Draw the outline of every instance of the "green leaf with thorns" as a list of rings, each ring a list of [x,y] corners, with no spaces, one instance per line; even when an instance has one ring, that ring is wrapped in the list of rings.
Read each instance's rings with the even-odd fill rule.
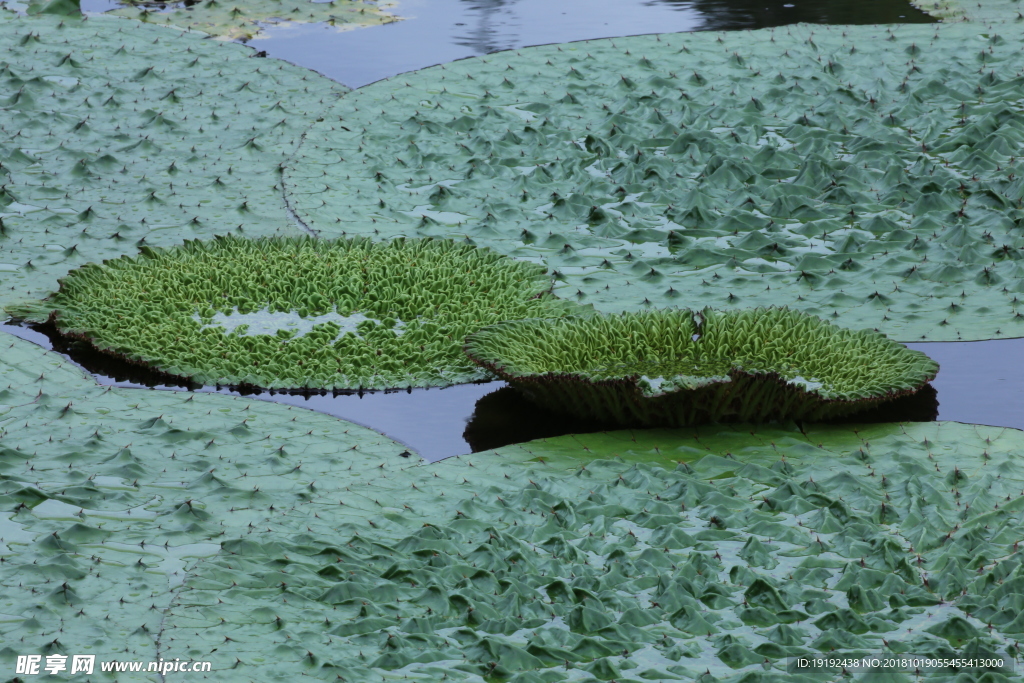
[[[124,0],[125,6],[107,13],[155,24],[194,29],[226,39],[252,39],[261,33],[261,24],[290,23],[324,23],[345,30],[391,23],[400,19],[385,11],[388,4],[358,0],[329,0],[325,2],[306,0],[202,0],[196,2],[153,2],[149,0]]]
[[[290,216],[281,198],[280,166],[296,147],[302,131],[346,89],[324,77],[278,60],[254,58],[251,48],[210,40],[205,36],[103,16],[74,19],[75,3],[54,0],[31,9],[42,13],[26,17],[0,11],[0,278],[0,308],[47,296],[57,289],[57,278],[84,264],[136,253],[142,246],[172,246],[190,238],[208,238],[229,232],[252,237],[307,234]]]
[[[308,411],[232,397],[99,387],[69,363],[26,342],[0,334],[0,635],[19,647],[0,649],[0,662],[13,670],[17,653],[93,652],[108,659],[210,659],[220,681],[294,680],[296,673],[332,680],[441,679],[789,680],[788,655],[855,649],[949,656],[975,648],[1018,657],[1022,623],[1022,440],[1020,431],[949,423],[848,426],[714,427],[591,434],[534,442],[435,464],[408,463],[400,445],[363,428]],[[495,63],[499,55],[407,77],[411,87],[393,89],[405,121],[368,126],[368,150],[391,138],[415,179],[391,155],[380,155],[380,194],[346,214],[339,186],[355,197],[378,189],[356,173],[344,187],[318,167],[344,164],[314,135],[289,179],[302,214],[327,234],[402,230],[417,235],[455,231],[557,269],[564,291],[611,311],[684,301],[727,306],[785,303],[906,338],[1012,336],[1017,283],[1015,165],[1004,153],[1015,142],[1020,34],[1008,2],[939,0],[947,15],[1001,22],[921,28],[795,28],[770,32],[631,39],[537,49],[564,72],[553,111],[545,60]],[[299,234],[280,205],[277,170],[318,108],[329,81],[276,62],[244,59],[249,51],[147,26],[0,14],[3,191],[0,195],[0,305],[54,291],[58,277],[81,264],[241,227],[247,235]],[[592,156],[630,147],[609,133],[615,123],[667,115],[643,93],[677,94],[658,79],[682,83],[700,115],[687,126],[709,150],[739,163],[751,128],[717,116],[769,104],[765,139],[781,136],[778,173],[756,160],[770,180],[783,180],[815,153],[827,158],[835,126],[784,127],[811,108],[832,118],[848,110],[851,133],[882,148],[845,149],[838,187],[893,201],[921,181],[930,166],[909,167],[907,183],[884,175],[910,154],[901,134],[956,147],[934,150],[936,184],[907,199],[932,212],[952,195],[966,216],[900,229],[903,209],[858,218],[872,235],[825,232],[850,269],[830,275],[806,206],[784,199],[790,245],[762,224],[704,236],[684,222],[734,212],[734,204],[681,204],[677,234],[639,222],[645,203],[670,205],[678,194],[670,182],[634,202],[586,202],[608,194],[597,173],[652,174],[629,156],[621,167],[583,166],[598,188],[567,194],[570,162],[558,147],[559,110],[591,127],[609,93],[643,84],[620,118],[578,140]],[[538,159],[534,130],[555,153],[518,179],[528,197],[558,189],[548,213],[586,216],[566,228],[552,218],[508,228],[518,204],[483,195],[486,213],[458,197]],[[806,253],[795,289],[720,262],[725,246],[759,252],[776,267]],[[471,147],[475,178],[438,183],[416,166],[466,152]],[[660,42],[681,50],[653,77],[644,70],[667,62],[634,48]],[[893,255],[922,255],[916,270],[892,286]],[[441,125],[461,133],[448,150],[427,144]],[[778,70],[794,75],[769,96],[762,79]],[[606,224],[617,210],[631,229],[620,241]],[[468,126],[478,117],[510,117],[502,129]],[[835,279],[864,265],[878,281]],[[602,80],[617,65],[626,77],[614,91]],[[857,101],[831,80],[846,69]],[[380,85],[351,105],[385,100]],[[504,134],[527,141],[501,155]],[[979,256],[990,234],[995,268]],[[887,119],[897,151],[877,127]],[[663,240],[670,253],[640,251]]]
[[[227,237],[208,243],[193,241],[177,249],[146,250],[137,258],[125,257],[74,271],[62,280],[60,291],[45,303],[62,333],[86,339],[101,350],[203,383],[285,388],[357,390],[447,385],[489,378],[459,351],[465,336],[500,320],[563,315],[588,309],[554,298],[543,266],[516,261],[487,250],[443,240],[400,240],[379,244],[363,238],[330,241],[308,238],[255,240]]]
[[[688,310],[650,311],[617,315],[514,321],[496,324],[469,336],[464,350],[476,363],[502,377],[548,409],[619,425],[652,426],[682,426],[713,422],[760,422],[768,420],[819,420],[854,414],[918,391],[935,377],[939,366],[922,352],[910,350],[872,330],[851,331],[805,314],[784,309],[757,309],[725,313],[706,309],[696,316]]]

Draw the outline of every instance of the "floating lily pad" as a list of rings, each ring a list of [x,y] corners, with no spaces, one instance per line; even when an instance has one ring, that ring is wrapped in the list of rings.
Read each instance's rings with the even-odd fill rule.
[[[285,173],[286,192],[301,219],[323,235],[457,235],[520,258],[542,259],[560,278],[556,293],[614,312],[649,306],[743,307],[786,305],[854,329],[875,328],[900,341],[978,339],[1024,335],[1021,222],[1024,193],[1024,117],[1018,108],[1023,64],[1016,11],[1009,2],[991,2],[978,18],[1000,15],[1006,21],[990,27],[969,21],[935,25],[794,27],[723,33],[705,32],[597,40],[508,51],[424,69],[369,85],[348,96],[310,130]]]
[[[324,1],[302,0],[187,0],[183,2],[156,2],[149,0],[125,0],[126,6],[108,13],[151,23],[199,30],[212,35],[228,39],[250,39],[259,35],[263,24],[298,23],[324,23],[346,30],[389,23],[399,19],[385,10],[387,3],[361,0],[332,0]]]
[[[0,335],[0,634],[0,662],[11,671],[19,654],[94,654],[109,660],[210,660],[218,680],[379,679],[464,680],[794,680],[785,670],[788,655],[841,650],[945,655],[974,648],[1019,655],[1021,458],[1024,437],[1017,431],[945,423],[819,428],[712,428],[620,432],[553,439],[430,465],[418,464],[402,446],[365,429],[300,409],[223,396],[102,388],[54,354]],[[14,19],[0,16],[5,57],[5,124],[1,303],[49,294],[70,267],[192,237],[210,237],[245,209],[244,233],[297,233],[275,200],[276,171],[306,119],[316,117],[321,82],[287,69],[267,79],[263,60],[247,61],[186,36],[172,48],[167,30],[43,17]],[[937,212],[947,201],[945,162],[968,188],[964,220],[899,230],[901,216],[879,213],[864,224],[915,253],[927,242],[934,301],[911,276],[894,288],[807,284],[830,275],[811,236],[790,246],[802,255],[797,303],[828,295],[844,325],[859,326],[858,316],[939,339],[991,335],[1016,284],[1013,242],[991,245],[1002,265],[975,274],[978,235],[1013,236],[996,218],[1016,221],[1011,162],[998,171],[1005,138],[1015,142],[1012,95],[1016,36],[1010,23],[994,28],[942,26],[941,37],[855,33],[848,47],[872,50],[871,78],[856,77],[861,99],[870,94],[898,133],[933,139],[898,121],[916,102],[891,99],[903,75],[937,117],[937,141],[956,139],[961,155],[935,150],[939,190],[921,188],[921,206]],[[628,245],[624,254],[586,232],[615,214],[639,213],[650,198],[586,204],[560,190],[551,212],[587,212],[579,230],[539,230],[529,220],[513,234],[516,256],[548,262],[573,289],[610,310],[666,301],[688,305],[740,301],[753,286],[724,295],[723,246],[692,232],[659,240],[659,225],[631,224],[630,237],[646,249],[684,247],[687,267],[709,269],[678,276],[678,263]],[[517,204],[483,192],[487,214],[454,199],[460,183],[427,181],[373,196],[381,236],[390,236],[412,214],[418,235],[460,227],[478,242],[505,237]],[[828,78],[845,67],[838,55],[811,50],[825,36],[797,27],[763,63],[796,64],[822,69],[783,86],[799,111],[843,95]],[[751,61],[749,36],[708,36],[692,79],[714,79],[697,104],[739,108],[760,77],[723,63],[730,48]],[[404,106],[408,118],[454,88],[411,78]],[[777,208],[816,236],[822,203],[783,198]],[[843,191],[870,193],[876,168],[905,155],[858,148],[854,161],[869,164],[868,190],[847,182]],[[367,228],[338,211],[312,223],[326,235]],[[868,138],[878,123],[862,102],[852,109],[851,129]],[[494,113],[525,118],[543,112],[540,94]],[[620,52],[627,88],[644,76],[641,54]],[[466,87],[465,112],[421,121],[428,132],[461,116],[486,93]],[[116,183],[94,170],[106,163],[97,147],[133,172]],[[722,212],[713,205],[684,205],[680,226]],[[574,46],[575,69],[594,83],[606,74],[586,67],[585,46]],[[741,248],[767,249],[763,261],[792,263],[789,257],[754,237]],[[843,254],[870,254],[876,243],[854,232]],[[566,86],[574,76],[565,67],[564,94],[598,108],[601,98]],[[828,143],[784,132],[801,156]],[[434,163],[429,145],[415,158],[399,137],[403,164]],[[535,183],[553,185],[558,166],[537,164]],[[233,306],[198,323],[227,330]],[[178,74],[199,52],[199,68],[168,84],[159,69]],[[421,199],[405,190],[422,190],[430,200],[390,207],[383,199]],[[323,183],[322,203],[337,204],[334,177]],[[377,191],[355,172],[347,193]],[[498,138],[466,135],[461,143],[483,149]],[[560,137],[540,119],[536,124],[553,151]],[[139,147],[119,152],[107,142],[122,134]],[[478,163],[480,183],[503,187],[486,174],[504,171]],[[77,179],[82,158],[104,182]],[[509,70],[495,98],[524,80]],[[626,114],[655,116],[637,96]],[[222,98],[235,87],[245,103],[235,110]],[[174,110],[175,86],[195,99]],[[953,295],[965,271],[981,280]],[[103,115],[112,88],[121,112]],[[866,265],[893,268],[884,250]],[[378,169],[383,176],[401,164],[388,155]],[[950,110],[974,129],[945,125]],[[707,276],[708,290],[675,283]],[[275,100],[296,113],[276,120]],[[467,74],[494,80],[476,61]],[[757,221],[746,233],[773,238]],[[512,173],[519,150],[500,159]],[[253,81],[233,80],[249,63]],[[317,199],[301,198],[307,219]],[[552,65],[569,57],[549,48]]]
[[[909,3],[924,12],[944,22],[974,22],[987,28],[993,28],[997,24],[1005,24],[1012,21],[1019,21],[1016,15],[1016,5],[1014,0],[986,0],[982,2],[965,2],[961,0],[913,0]]]
[[[706,309],[696,317],[689,311],[676,309],[597,317],[515,321],[495,324],[469,336],[464,348],[470,359],[506,380],[549,410],[625,426],[680,426],[723,421],[754,422],[777,419],[820,420],[858,413],[918,391],[935,377],[939,366],[922,352],[913,351],[870,330],[852,332],[808,315],[784,309],[760,309],[722,313]]]
[[[179,245],[183,240],[232,233],[250,236],[306,234],[287,213],[280,189],[280,165],[294,150],[302,130],[345,89],[312,72],[275,60],[253,58],[251,49],[161,27],[144,26],[115,17],[76,18],[60,14],[15,15],[5,11],[0,14],[0,50],[5,55],[0,70],[0,251],[0,307],[54,292],[58,278],[77,266],[137,252],[141,246]]]
[[[543,266],[513,260],[487,250],[443,240],[400,240],[382,244],[363,239],[330,241],[307,238],[255,240],[228,237],[207,243],[193,241],[180,248],[156,250],[78,269],[61,281],[61,290],[41,306],[53,310],[52,317],[61,333],[85,339],[99,349],[199,383],[243,385],[273,388],[360,389],[437,386],[489,378],[459,350],[464,337],[486,325],[503,320],[562,315],[587,308],[550,296],[551,281]]]
[[[645,671],[641,680],[701,680],[706,671],[720,680],[793,680],[786,669],[788,657],[826,652],[944,654],[977,650],[1014,655],[1014,636],[968,613],[973,604],[996,605],[1016,588],[994,590],[1001,577],[1016,576],[1021,559],[1012,551],[1023,471],[1016,455],[1023,444],[1020,432],[943,423],[810,429],[805,435],[790,429],[645,430],[558,438],[389,473],[356,475],[351,491],[366,491],[379,507],[370,527],[350,526],[333,543],[239,544],[203,565],[189,585],[192,606],[175,606],[168,617],[175,656],[211,657],[222,666],[258,673],[273,665],[260,651],[268,642],[304,662],[310,674],[328,678],[341,668],[349,680],[366,681],[401,677],[473,681],[490,675],[523,680],[556,680],[568,670],[585,672]],[[259,569],[270,557],[281,558],[276,576],[288,586],[267,598],[257,615],[245,589],[225,593],[224,583]]]
[[[363,427],[299,408],[229,396],[101,387],[66,360],[4,333],[0,337],[0,639],[0,666],[13,673],[18,654],[68,654],[94,654],[103,662],[118,659],[157,660],[164,615],[185,588],[186,578],[203,559],[219,554],[225,542],[254,533],[263,538],[299,539],[312,526],[325,540],[334,533],[320,526],[307,505],[325,495],[332,497],[342,489],[351,468],[364,472],[385,462],[408,462],[405,447]],[[352,513],[338,506],[331,524],[343,525]],[[144,674],[131,680],[157,680]]]

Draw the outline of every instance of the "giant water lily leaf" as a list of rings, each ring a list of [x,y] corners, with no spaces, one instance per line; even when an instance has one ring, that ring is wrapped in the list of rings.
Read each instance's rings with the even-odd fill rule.
[[[157,659],[162,621],[194,564],[253,533],[262,538],[297,539],[310,528],[327,543],[335,532],[316,521],[314,510],[331,498],[330,525],[365,524],[365,510],[374,503],[355,493],[346,509],[335,499],[354,469],[363,473],[384,463],[407,462],[405,448],[370,430],[298,408],[219,395],[104,388],[56,355],[7,334],[0,336],[0,611],[0,629],[5,645],[0,654],[5,671],[18,654],[96,654],[102,659]]]
[[[441,386],[491,377],[462,353],[462,340],[485,325],[508,319],[558,317],[569,312],[588,313],[588,308],[550,296],[552,282],[542,266],[517,261],[483,249],[446,240],[398,240],[382,244],[363,239],[329,241],[309,238],[252,240],[228,236],[211,242],[189,241],[183,248],[147,250],[138,258],[122,258],[77,269],[61,281],[60,291],[40,306],[53,308],[52,318],[63,334],[87,339],[96,349],[207,385],[238,384],[271,388],[376,389]]]
[[[287,677],[282,657],[303,663],[307,675],[330,679],[342,670],[347,680],[450,679],[551,675],[564,671],[643,672],[646,680],[696,679],[708,670],[721,681],[752,674],[784,681],[788,656],[831,651],[949,653],[966,645],[1002,653],[1015,652],[1013,614],[1000,612],[1018,584],[1020,558],[1012,551],[1021,531],[1017,509],[1024,472],[1017,459],[1024,442],[1017,431],[941,423],[810,429],[805,435],[788,429],[635,431],[565,437],[399,470],[357,473],[338,502],[349,503],[356,491],[379,506],[365,526],[347,526],[327,542],[310,536],[271,543],[254,535],[199,566],[167,618],[173,656],[213,659],[230,676]],[[989,629],[976,606],[1007,626]]]
[[[725,308],[788,305],[852,328],[873,327],[901,341],[975,339],[1024,335],[1020,242],[1024,124],[1018,105],[1024,59],[1017,48],[1021,29],[1012,20],[990,28],[981,22],[902,26],[791,27],[751,32],[676,34],[579,42],[505,52],[425,69],[367,86],[342,99],[310,132],[286,171],[285,188],[300,217],[321,235],[456,235],[520,258],[542,261],[559,274],[557,293],[612,311],[671,306]],[[1009,19],[1016,15],[1005,2],[984,4]]]
[[[949,23],[969,21],[984,26],[988,29],[994,29],[996,25],[1018,20],[1013,0],[1006,1],[1001,0],[970,3],[963,0],[914,0],[910,4],[941,21]]]
[[[286,213],[279,184],[281,163],[294,149],[300,132],[344,89],[325,78],[280,61],[254,58],[250,48],[204,40],[200,36],[109,17],[76,18],[51,14],[21,17],[0,13],[0,49],[5,57],[0,72],[0,259],[0,306],[55,291],[58,277],[83,264],[138,252],[140,246],[178,244],[189,238],[206,238],[230,232],[245,235],[304,234]]]
[[[3,531],[0,570],[0,633],[18,645],[0,650],[5,667],[24,653],[94,653],[103,659],[183,659],[212,661],[218,680],[294,680],[296,670],[313,677],[362,681],[409,677],[473,679],[576,668],[604,675],[640,669],[647,679],[691,679],[709,669],[719,679],[760,670],[764,660],[782,677],[788,654],[850,649],[942,654],[965,644],[1006,652],[1020,628],[1003,606],[1016,595],[1023,437],[1019,431],[945,423],[807,428],[715,428],[610,432],[539,441],[431,464],[411,460],[400,445],[363,428],[302,409],[219,395],[99,387],[56,355],[5,335],[0,355],[0,496]]]
[[[229,39],[249,39],[259,35],[262,24],[299,23],[324,23],[346,30],[389,23],[398,19],[385,10],[387,3],[341,0],[318,1],[308,0],[240,0],[236,2],[229,0],[203,0],[196,2],[155,3],[148,1],[132,2],[128,0],[126,6],[109,13],[157,24],[196,29],[212,35]]]

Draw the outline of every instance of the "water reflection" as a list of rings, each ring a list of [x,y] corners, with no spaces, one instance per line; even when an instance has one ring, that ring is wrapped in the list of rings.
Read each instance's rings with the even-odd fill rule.
[[[515,38],[518,34],[518,22],[511,6],[516,4],[517,0],[463,0],[468,22],[457,22],[456,27],[461,24],[472,26],[461,36],[456,32],[454,40],[456,44],[472,49],[475,54],[483,54],[512,48],[516,46]]]
[[[538,407],[517,390],[507,385],[477,400],[471,419],[467,423],[463,437],[475,453],[517,443],[569,434],[581,434],[607,430],[609,427],[598,422],[582,420],[552,413]]]
[[[889,401],[857,414],[832,420],[830,422],[840,424],[869,423],[904,422],[926,422],[938,420],[939,408],[938,393],[936,388],[929,384],[915,393]]]
[[[381,26],[344,32],[324,24],[286,24],[269,26],[249,45],[274,57],[313,69],[348,86],[359,87],[397,74],[467,57],[534,45],[641,34],[769,27],[804,21],[818,23],[888,23],[932,21],[930,17],[913,8],[906,0],[492,0],[401,0],[391,11],[405,20]],[[82,0],[93,4],[108,0]]]
[[[775,27],[796,23],[841,24],[935,23],[935,19],[905,2],[893,2],[889,0],[647,0],[646,5],[657,5],[673,7],[685,11],[698,11],[704,21],[699,30],[730,30]]]
[[[547,33],[553,25],[566,24],[559,29],[572,37],[561,36],[560,40],[567,40],[673,30],[732,30],[774,27],[796,23],[849,24],[930,23],[935,19],[907,3],[888,0],[644,0],[640,2],[618,2],[612,7],[608,3],[590,0],[584,8],[572,0],[563,0],[557,4],[539,0],[460,0],[464,20],[455,23],[455,27],[466,26],[453,33],[453,43],[469,48],[477,55],[550,41]],[[659,22],[666,10],[681,13],[667,27]],[[588,32],[572,34],[572,26],[581,27],[590,24]],[[630,10],[631,17],[627,20],[618,13],[623,9]],[[682,18],[688,26],[682,27],[675,24]]]
[[[478,399],[463,436],[474,452],[482,451],[541,438],[548,438],[569,434],[583,434],[609,430],[615,427],[600,422],[583,420],[560,414],[555,414],[538,407],[512,387],[505,386]],[[924,422],[937,420],[939,405],[937,392],[930,384],[914,394],[890,401],[862,413],[829,421],[835,424],[857,424],[899,422]]]

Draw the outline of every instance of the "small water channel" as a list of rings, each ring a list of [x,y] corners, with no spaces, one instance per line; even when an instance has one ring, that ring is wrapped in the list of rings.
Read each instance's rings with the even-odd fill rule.
[[[26,326],[3,324],[0,330],[53,350],[93,375],[101,385],[241,395],[311,409],[372,428],[402,443],[429,461],[557,435],[600,431],[607,426],[550,414],[536,407],[501,381],[428,389],[341,393],[242,391],[228,387],[208,387],[170,382],[165,375],[101,354],[81,342],[65,339],[51,325]],[[926,421],[938,419],[1024,429],[1024,338],[976,342],[944,342],[908,344],[938,360],[942,371],[933,383],[934,391],[851,418],[848,422]]]

